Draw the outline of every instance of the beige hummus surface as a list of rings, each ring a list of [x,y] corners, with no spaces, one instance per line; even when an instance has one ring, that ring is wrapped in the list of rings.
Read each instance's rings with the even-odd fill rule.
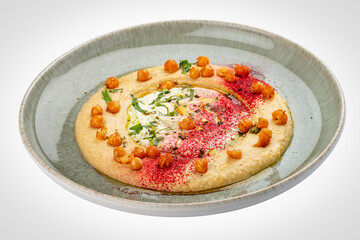
[[[135,186],[164,191],[179,192],[200,191],[220,187],[243,180],[259,172],[279,160],[289,145],[293,131],[293,122],[286,102],[275,90],[275,95],[272,99],[259,101],[255,106],[251,106],[252,110],[249,119],[256,124],[258,117],[268,118],[269,124],[268,128],[272,131],[272,138],[270,144],[266,147],[252,147],[260,138],[255,134],[247,134],[237,137],[233,143],[228,145],[227,149],[239,149],[243,152],[241,159],[231,159],[227,154],[225,149],[214,149],[205,156],[208,160],[208,172],[201,174],[194,171],[194,159],[188,159],[188,163],[182,169],[180,174],[178,169],[172,170],[173,165],[165,169],[155,169],[166,176],[171,175],[171,181],[153,180],[154,174],[149,174],[154,165],[146,164],[157,159],[144,161],[144,167],[139,171],[131,170],[129,164],[124,164],[114,161],[113,154],[114,147],[108,145],[106,141],[98,140],[95,136],[99,129],[93,128],[89,124],[91,117],[90,113],[93,106],[100,105],[104,110],[103,115],[107,129],[107,135],[117,132],[125,138],[122,146],[129,155],[135,146],[147,148],[135,142],[129,134],[127,126],[129,116],[128,109],[132,101],[130,94],[139,97],[158,90],[160,84],[166,80],[173,81],[181,86],[204,87],[231,94],[237,97],[246,104],[248,103],[223,84],[224,80],[215,74],[212,78],[205,78],[191,79],[189,74],[182,74],[180,70],[174,73],[166,73],[163,66],[149,68],[152,79],[145,82],[137,82],[137,72],[121,77],[119,88],[123,88],[122,92],[110,93],[112,99],[120,102],[121,106],[120,112],[115,114],[106,111],[107,104],[103,99],[102,92],[106,87],[100,89],[84,105],[78,115],[75,126],[76,141],[86,161],[99,171],[115,179]],[[272,112],[279,109],[286,111],[288,118],[286,125],[276,125],[272,119]],[[213,66],[216,70],[219,66]]]

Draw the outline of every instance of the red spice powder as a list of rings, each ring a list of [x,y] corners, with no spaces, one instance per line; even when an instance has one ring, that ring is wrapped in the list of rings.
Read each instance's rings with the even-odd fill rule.
[[[194,111],[196,114],[192,116],[197,123],[196,129],[190,130],[185,130],[181,132],[179,136],[182,140],[178,146],[174,146],[174,141],[163,141],[161,145],[161,152],[174,153],[174,162],[170,168],[160,168],[158,165],[158,159],[147,158],[143,159],[144,166],[142,170],[137,173],[144,187],[151,187],[151,185],[156,185],[158,189],[162,189],[166,191],[170,191],[174,185],[184,183],[185,185],[186,178],[185,174],[192,174],[194,172],[186,173],[186,169],[193,164],[196,158],[207,157],[210,150],[217,149],[224,150],[228,139],[238,134],[238,123],[243,117],[247,117],[251,111],[258,103],[263,101],[261,94],[255,94],[251,93],[251,86],[254,81],[261,81],[264,85],[268,85],[260,80],[252,76],[246,77],[236,77],[236,82],[228,82],[219,77],[219,83],[225,86],[240,96],[247,102],[247,106],[232,96],[226,96],[214,91],[199,91],[195,93],[201,97],[210,97],[215,99],[215,101],[207,104],[190,104],[190,110]]]

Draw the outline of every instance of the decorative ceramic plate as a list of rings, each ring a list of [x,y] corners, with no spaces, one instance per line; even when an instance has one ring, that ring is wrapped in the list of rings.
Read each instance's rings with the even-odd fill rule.
[[[237,24],[207,21],[171,21],[138,26],[116,31],[91,40],[69,51],[49,65],[33,82],[25,95],[20,111],[20,130],[25,145],[41,169],[55,181],[65,188],[79,196],[105,206],[125,211],[143,214],[167,216],[189,216],[210,214],[234,210],[255,204],[275,196],[294,186],[313,172],[325,159],[334,147],[340,136],[344,124],[345,108],[344,98],[337,80],[327,67],[317,58],[306,50],[291,41],[265,31]],[[123,75],[140,69],[163,64],[168,58],[193,60],[202,55],[208,56],[213,64],[224,65],[238,63],[250,66],[257,77],[271,84],[288,103],[294,122],[294,134],[291,144],[278,163],[243,181],[211,191],[188,194],[167,193],[134,187],[111,179],[94,170],[83,158],[76,144],[74,133],[75,119],[82,106],[104,83],[108,77]]]

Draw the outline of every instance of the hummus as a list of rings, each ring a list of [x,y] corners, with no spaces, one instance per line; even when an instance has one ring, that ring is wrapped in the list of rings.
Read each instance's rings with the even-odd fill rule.
[[[254,89],[254,83],[259,83],[262,88],[269,85],[251,75],[245,76],[235,76],[227,82],[222,71],[226,70],[234,72],[233,68],[207,64],[214,69],[214,75],[192,78],[188,71],[180,70],[169,72],[163,65],[147,69],[149,74],[147,81],[139,81],[138,71],[121,77],[116,88],[103,87],[86,102],[77,116],[75,127],[76,140],[85,159],[97,170],[119,181],[140,187],[171,192],[183,192],[202,191],[227,185],[246,179],[278,161],[289,145],[293,131],[293,122],[286,102],[276,91],[269,97]],[[130,160],[132,152],[136,146],[146,151],[149,146],[156,146],[161,155],[171,156],[172,161],[160,166],[160,156],[152,157],[145,155],[137,159],[141,161],[140,167],[134,169]],[[101,107],[103,123],[95,127],[89,123],[96,113],[92,114],[93,106]],[[121,137],[121,144],[117,146],[108,144],[109,136],[115,133]],[[118,102],[121,106],[113,113],[107,108],[110,100]],[[118,147],[125,150],[121,161],[116,161],[114,150]],[[270,141],[265,144],[259,143],[268,137],[261,138],[261,132],[271,131]],[[252,121],[246,130],[242,130],[240,124],[244,119]],[[167,80],[175,85],[170,88],[158,89]],[[187,129],[181,125],[185,118],[194,125]],[[196,165],[199,160],[205,161],[205,169],[199,170]],[[283,123],[274,112],[286,115]],[[261,126],[259,117],[267,122],[266,126]],[[228,152],[232,150],[240,154],[240,158]]]

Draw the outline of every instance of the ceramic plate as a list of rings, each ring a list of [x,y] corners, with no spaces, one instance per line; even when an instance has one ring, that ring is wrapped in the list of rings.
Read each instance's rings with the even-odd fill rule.
[[[210,214],[234,210],[255,204],[277,195],[294,186],[314,171],[325,159],[334,147],[339,138],[344,124],[345,106],[344,99],[339,85],[333,74],[320,60],[303,48],[284,38],[265,31],[237,24],[207,21],[171,21],[138,26],[116,31],[91,40],[69,51],[53,62],[33,81],[24,98],[20,111],[20,130],[25,146],[41,169],[56,182],[75,194],[98,204],[125,211],[143,214],[167,216],[189,216]],[[287,101],[294,121],[294,134],[291,144],[279,162],[246,180],[212,191],[194,194],[172,194],[133,187],[111,179],[95,171],[83,158],[76,144],[74,133],[74,123],[81,106],[102,86],[108,77],[126,74],[140,69],[163,64],[168,59],[187,59],[194,62],[199,55],[208,56],[212,63],[222,65],[238,63],[250,66],[253,75],[273,85]]]

